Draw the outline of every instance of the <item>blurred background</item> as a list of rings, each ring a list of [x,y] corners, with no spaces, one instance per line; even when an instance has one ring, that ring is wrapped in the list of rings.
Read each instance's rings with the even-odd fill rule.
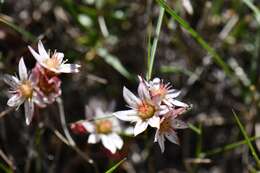
[[[81,152],[91,157],[96,164],[90,164],[77,152],[67,145],[54,133],[53,128],[62,133],[59,117],[59,111],[56,103],[38,111],[35,118],[30,126],[25,126],[23,109],[16,111],[10,111],[6,105],[8,86],[1,81],[0,128],[0,172],[36,173],[57,172],[67,173],[96,172],[104,172],[127,156],[127,160],[117,168],[115,172],[138,173],[181,173],[185,172],[198,173],[208,172],[213,173],[232,172],[236,173],[257,172],[257,164],[250,150],[232,113],[232,109],[236,112],[252,142],[255,154],[259,154],[260,144],[256,141],[260,135],[259,112],[259,81],[260,25],[259,1],[241,0],[167,0],[168,5],[202,37],[206,40],[207,44],[213,47],[232,73],[228,75],[225,70],[216,64],[210,52],[202,48],[201,44],[191,37],[190,33],[182,28],[169,13],[165,13],[163,20],[154,62],[153,77],[159,77],[170,83],[177,89],[182,91],[179,100],[193,105],[191,110],[181,118],[189,123],[190,128],[179,132],[180,146],[166,142],[166,151],[162,154],[157,143],[153,143],[154,135],[154,130],[150,129],[144,134],[137,137],[123,136],[124,142],[124,148],[113,156],[101,144],[93,145],[87,144],[87,135],[71,134]],[[85,118],[85,105],[100,106],[106,109],[113,107],[114,111],[125,109],[125,103],[122,96],[123,85],[135,92],[138,84],[137,75],[145,76],[147,71],[147,61],[149,40],[155,39],[155,31],[160,5],[155,1],[149,0],[37,0],[0,0],[0,73],[17,74],[17,67],[20,57],[24,57],[27,67],[31,69],[36,64],[27,47],[29,45],[36,48],[38,40],[41,39],[46,49],[57,50],[64,53],[69,62],[82,64],[81,73],[70,75],[62,75],[62,94],[67,124],[80,120]]]

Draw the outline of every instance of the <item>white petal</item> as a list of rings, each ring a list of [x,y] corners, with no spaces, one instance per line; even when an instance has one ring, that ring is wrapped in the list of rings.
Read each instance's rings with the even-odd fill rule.
[[[42,57],[41,55],[34,51],[34,49],[29,46],[28,47],[31,53],[37,61],[38,62],[41,64],[47,59],[50,57]]]
[[[175,129],[183,129],[188,128],[188,126],[184,121],[177,119],[173,119],[171,122],[172,127]]]
[[[11,107],[16,107],[20,105],[21,105],[24,100],[19,94],[16,94],[14,95],[8,100],[7,105]]]
[[[129,90],[125,87],[123,89],[123,96],[128,105],[132,107],[137,108],[138,104],[141,102],[139,98],[138,98]]]
[[[164,144],[165,140],[164,135],[159,133],[159,131],[157,131],[156,134],[155,139],[156,137],[157,142],[158,142],[161,149],[162,154],[163,153],[165,149],[165,145]]]
[[[80,65],[76,64],[61,64],[59,67],[58,71],[61,73],[78,73],[79,71]]]
[[[87,132],[92,133],[96,131],[95,128],[95,126],[91,123],[87,121],[84,121],[82,124],[85,128],[87,131]]]
[[[153,89],[155,89],[156,90],[160,88],[161,81],[159,77],[158,79],[157,77],[153,79],[151,83],[152,90]]]
[[[121,149],[123,145],[123,141],[119,135],[115,133],[112,133],[110,136],[111,139],[112,137],[112,140],[116,147],[120,150]]]
[[[170,132],[166,133],[165,134],[166,138],[173,143],[177,144],[178,146],[179,144],[179,140],[177,135],[176,132],[175,133],[172,129]]]
[[[148,120],[148,124],[152,127],[159,128],[160,126],[160,118],[158,116],[154,116]]]
[[[90,134],[88,138],[88,143],[93,144],[97,143],[97,141],[98,143],[100,139],[98,135],[96,134]]]
[[[144,131],[145,131],[148,126],[148,122],[140,120],[136,123],[136,124],[134,128],[134,136],[136,136]]]
[[[188,105],[187,104],[174,99],[170,101],[172,102],[171,103],[176,106],[181,107],[188,107]]]
[[[112,154],[113,152],[113,155],[116,151],[116,147],[112,140],[112,138],[111,140],[108,136],[104,135],[101,135],[101,139],[102,143],[104,146],[106,148],[111,151]]]
[[[46,60],[47,59],[49,58],[49,55],[45,49],[41,41],[42,40],[39,40],[38,45],[38,50],[41,57]]]
[[[139,97],[143,100],[151,100],[150,94],[148,89],[144,82],[142,81],[140,81],[138,88],[138,93]]]
[[[123,111],[119,111],[112,114],[114,115],[119,119],[123,121],[126,121],[135,122],[140,119],[138,116],[137,112],[134,110],[127,110]]]
[[[28,78],[27,70],[24,62],[23,57],[22,57],[19,62],[19,67],[18,65],[19,69],[18,67],[19,71],[19,76],[21,80],[27,80]]]
[[[179,96],[181,92],[182,91],[176,91],[172,93],[166,95],[166,98],[175,98]]]
[[[14,89],[16,89],[18,84],[20,83],[19,79],[14,76],[12,76],[7,74],[3,76],[3,78],[4,82],[10,86]]]
[[[191,15],[193,14],[193,8],[191,4],[190,0],[182,0],[182,4],[185,10]]]
[[[26,124],[29,125],[32,120],[34,112],[34,104],[31,100],[29,101],[28,99],[27,102],[26,100],[24,104],[25,112]]]

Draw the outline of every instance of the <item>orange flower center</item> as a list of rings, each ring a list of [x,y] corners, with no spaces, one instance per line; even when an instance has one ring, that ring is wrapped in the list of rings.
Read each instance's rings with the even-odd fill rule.
[[[164,85],[159,85],[161,86],[157,89],[152,89],[151,92],[152,97],[159,96],[162,98],[164,98],[166,95],[168,90],[167,89]]]
[[[109,120],[101,120],[97,122],[96,123],[96,128],[97,132],[103,134],[107,134],[112,132],[112,122]]]
[[[60,64],[59,60],[55,55],[55,54],[51,57],[53,58],[49,58],[44,61],[44,62],[47,67],[57,69]]]
[[[172,128],[171,122],[171,118],[167,117],[169,118],[166,118],[161,122],[160,127],[160,132],[169,132]]]
[[[32,97],[33,89],[30,81],[26,81],[22,83],[19,88],[21,95],[27,98],[31,98]]]
[[[138,108],[139,116],[143,119],[145,120],[146,119],[153,117],[155,112],[156,112],[156,110],[154,106],[146,102],[141,102],[143,103],[139,105]]]

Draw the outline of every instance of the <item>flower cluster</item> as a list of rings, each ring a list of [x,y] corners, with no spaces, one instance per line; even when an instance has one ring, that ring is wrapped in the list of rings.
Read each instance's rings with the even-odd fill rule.
[[[93,119],[89,120],[82,120],[71,124],[71,129],[76,133],[80,133],[82,134],[89,133],[88,142],[88,143],[93,144],[95,144],[101,141],[104,147],[111,151],[112,154],[114,154],[118,148],[119,151],[121,149],[123,145],[123,141],[119,135],[118,134],[122,132],[122,129],[120,124],[117,118],[113,116],[111,112],[103,112],[100,107],[96,108],[94,112]]]
[[[11,107],[17,107],[17,109],[24,103],[25,114],[26,120],[26,124],[29,125],[33,117],[35,104],[39,107],[45,107],[49,104],[53,103],[57,97],[61,95],[61,88],[60,90],[61,81],[58,76],[61,73],[75,73],[79,72],[80,65],[72,64],[66,64],[67,60],[64,60],[64,54],[56,51],[52,54],[46,51],[41,41],[38,41],[38,54],[32,47],[28,46],[28,47],[33,56],[37,61],[35,66],[29,74],[24,62],[23,58],[20,59],[18,67],[19,74],[19,78],[15,76],[8,75],[4,75],[3,80],[11,87],[10,92],[11,96],[6,104]]]
[[[186,111],[189,106],[186,104],[175,99],[179,96],[180,92],[172,88],[169,83],[165,84],[161,79],[155,78],[151,81],[147,81],[139,76],[138,97],[125,87],[123,89],[123,96],[128,105],[129,110],[120,111],[113,113],[117,118],[124,121],[135,122],[134,133],[135,136],[143,132],[150,126],[157,129],[155,136],[155,142],[158,142],[162,152],[164,152],[164,144],[165,138],[174,143],[179,144],[177,135],[176,134],[176,129],[180,129],[187,128],[186,123],[178,119],[178,115],[182,114]]]

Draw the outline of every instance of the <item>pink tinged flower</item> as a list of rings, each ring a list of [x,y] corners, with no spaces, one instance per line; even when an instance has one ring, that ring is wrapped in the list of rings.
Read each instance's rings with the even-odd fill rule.
[[[144,131],[145,131],[149,124],[152,127],[159,128],[160,120],[159,114],[160,115],[162,115],[167,109],[167,107],[163,105],[160,105],[160,103],[156,98],[155,100],[150,97],[149,91],[145,83],[141,82],[140,83],[138,87],[138,92],[139,98],[137,97],[130,91],[125,87],[123,89],[123,96],[128,105],[131,109],[129,110],[115,112],[114,115],[121,120],[125,121],[136,122],[134,129],[134,135],[136,136]]]
[[[171,88],[173,87],[169,84],[171,83],[164,84],[162,80],[158,78],[154,78],[153,80],[149,82],[149,90],[152,98],[157,98],[161,99],[163,103],[169,106],[186,107],[188,107],[189,106],[185,103],[181,102],[175,99],[180,95],[181,92],[174,89]]]
[[[29,46],[28,47],[30,51],[39,64],[48,70],[55,73],[55,74],[66,73],[75,73],[79,72],[80,65],[76,64],[70,64],[66,63],[67,61],[68,60],[64,60],[64,54],[61,52],[56,52],[56,51],[51,55],[46,51],[41,41],[42,40],[39,40],[38,45],[38,53],[33,49]]]
[[[165,148],[165,143],[164,145],[165,139],[165,138],[169,140],[169,141],[178,145],[179,145],[179,140],[176,132],[174,131],[177,129],[183,129],[187,128],[187,124],[181,120],[175,118],[178,116],[178,115],[186,111],[185,110],[184,108],[177,108],[179,109],[172,110],[168,112],[165,116],[163,116],[160,122],[160,126],[159,129],[157,129],[155,136],[155,142],[158,142],[162,152],[164,152]]]
[[[46,72],[43,67],[42,67],[37,63],[35,67],[33,68],[32,72],[37,79],[37,85],[35,88],[41,97],[43,101],[45,104],[49,104],[53,103],[56,99],[58,97],[61,95],[61,87],[60,89],[61,84],[61,80],[56,76],[49,76]]]
[[[26,124],[29,125],[32,120],[33,115],[34,111],[34,103],[38,104],[42,103],[41,102],[38,95],[34,90],[36,80],[34,75],[28,75],[26,67],[23,58],[21,58],[19,62],[18,68],[19,70],[19,80],[17,77],[9,75],[5,75],[4,78],[5,83],[6,83],[11,87],[10,94],[11,92],[11,96],[9,99],[7,103],[8,106],[13,107],[17,107],[17,109],[18,109],[20,105],[24,103],[25,114],[26,120]]]

